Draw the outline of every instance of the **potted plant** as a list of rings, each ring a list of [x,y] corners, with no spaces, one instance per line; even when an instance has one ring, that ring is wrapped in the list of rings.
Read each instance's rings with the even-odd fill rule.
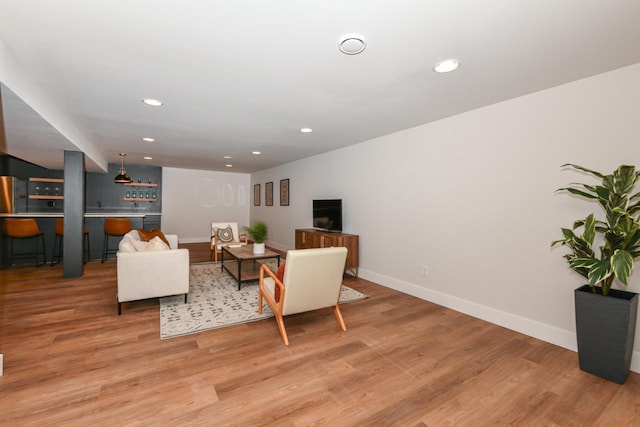
[[[254,221],[251,226],[247,226],[243,227],[244,231],[247,233],[254,242],[253,247],[253,254],[263,254],[265,251],[265,241],[267,237],[268,233],[268,228],[265,222],[259,221]]]
[[[595,214],[590,214],[584,219],[575,221],[572,229],[562,228],[563,238],[552,242],[552,246],[561,243],[572,251],[565,256],[570,267],[588,280],[588,284],[575,290],[576,328],[580,368],[601,377],[622,384],[628,376],[633,349],[637,312],[638,294],[611,288],[615,281],[627,286],[637,258],[640,254],[640,193],[633,193],[640,176],[640,172],[633,166],[621,165],[612,174],[607,175],[573,164],[564,165],[591,175],[601,180],[599,185],[576,183],[569,187],[559,189],[584,199],[597,202],[603,210],[604,220],[596,219]],[[597,252],[593,245],[600,245]],[[577,235],[579,229],[583,232]]]

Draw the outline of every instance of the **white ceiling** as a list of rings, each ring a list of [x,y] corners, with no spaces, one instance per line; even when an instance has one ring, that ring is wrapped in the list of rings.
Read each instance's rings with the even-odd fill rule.
[[[80,0],[0,0],[0,72],[6,133],[6,153],[53,169],[63,168],[63,149],[85,151],[89,170],[105,169],[107,162],[119,162],[118,152],[127,152],[127,163],[237,172],[253,172],[353,144],[522,95],[640,62],[640,0],[335,0],[211,1],[112,0],[99,2]],[[340,37],[351,32],[364,35],[368,45],[362,54],[350,57],[337,50]],[[431,69],[438,60],[458,57],[462,66],[451,74],[436,74]],[[153,109],[140,101],[147,96],[165,101],[163,107]],[[301,127],[313,127],[311,135],[298,132]],[[141,142],[143,136],[155,137],[155,143]],[[390,156],[411,155],[391,151]]]

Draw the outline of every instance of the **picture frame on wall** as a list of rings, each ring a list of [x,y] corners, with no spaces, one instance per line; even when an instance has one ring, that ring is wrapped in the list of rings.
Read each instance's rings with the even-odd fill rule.
[[[265,183],[265,205],[268,206],[273,206],[273,182],[269,182]]]
[[[283,179],[281,180],[280,181],[280,206],[289,206],[290,199],[289,198],[289,194],[290,188],[289,179]]]
[[[261,185],[259,184],[255,184],[254,187],[254,206],[260,206],[261,200],[261,193],[260,195],[261,189]]]

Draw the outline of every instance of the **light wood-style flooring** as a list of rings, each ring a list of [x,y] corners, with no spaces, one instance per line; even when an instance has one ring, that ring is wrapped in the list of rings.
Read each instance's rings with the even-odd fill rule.
[[[87,263],[84,278],[63,280],[61,267],[12,267],[0,271],[0,352],[4,354],[4,377],[0,377],[0,425],[5,426],[256,426],[260,425],[297,426],[640,426],[640,375],[633,373],[623,386],[611,383],[580,371],[575,353],[360,279],[346,278],[344,283],[371,296],[367,299],[341,306],[348,331],[341,332],[330,309],[285,318],[291,344],[284,347],[273,319],[160,341],[158,300],[149,300],[124,304],[122,317],[117,315],[115,261]],[[192,244],[188,246],[193,262],[208,261],[208,244]]]

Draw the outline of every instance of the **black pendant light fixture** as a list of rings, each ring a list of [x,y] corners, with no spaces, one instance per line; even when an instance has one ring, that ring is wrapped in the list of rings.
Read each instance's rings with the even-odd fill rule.
[[[131,183],[132,181],[131,176],[130,178],[126,172],[124,164],[124,158],[126,155],[126,153],[120,153],[121,159],[121,167],[119,173],[114,179],[114,183]]]

